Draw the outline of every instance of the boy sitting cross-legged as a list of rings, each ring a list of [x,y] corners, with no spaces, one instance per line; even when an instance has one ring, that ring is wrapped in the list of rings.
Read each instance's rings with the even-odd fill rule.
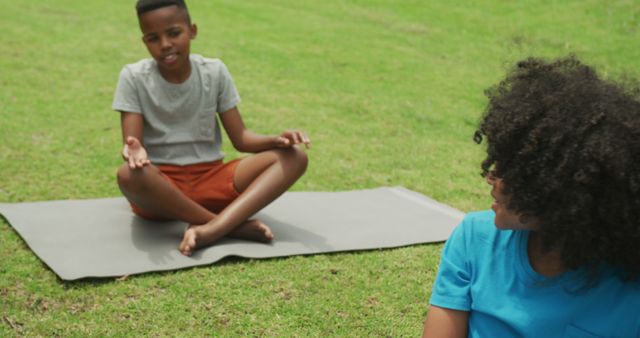
[[[268,243],[273,239],[273,233],[267,225],[250,217],[286,191],[306,171],[307,157],[297,144],[310,145],[310,139],[298,130],[288,130],[273,136],[254,134],[246,128],[236,106],[240,99],[227,68],[220,60],[207,58],[190,53],[190,43],[197,35],[197,26],[192,23],[185,3],[181,0],[139,0],[136,6],[143,42],[152,57],[124,67],[121,72],[112,108],[121,113],[121,124],[124,145],[122,155],[126,163],[119,168],[117,175],[118,184],[136,214],[147,219],[164,220],[181,220],[189,224],[179,247],[181,254],[191,255],[196,248],[212,244],[225,235]],[[249,156],[224,163],[220,149],[221,139],[216,112],[235,149],[253,154]]]

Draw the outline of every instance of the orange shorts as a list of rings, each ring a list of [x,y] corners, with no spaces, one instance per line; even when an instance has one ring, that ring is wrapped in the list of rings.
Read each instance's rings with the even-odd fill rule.
[[[214,213],[218,213],[231,203],[239,194],[234,185],[233,179],[237,165],[241,159],[236,159],[226,163],[221,160],[212,162],[192,164],[183,166],[177,165],[156,165],[166,180],[176,187],[189,198]],[[164,218],[147,211],[132,203],[130,203],[134,213],[144,218],[152,220],[163,220]]]

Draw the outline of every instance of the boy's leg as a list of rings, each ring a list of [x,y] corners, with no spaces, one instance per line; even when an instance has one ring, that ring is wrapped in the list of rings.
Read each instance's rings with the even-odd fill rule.
[[[190,255],[196,248],[211,244],[240,226],[239,230],[262,232],[268,237],[271,233],[269,228],[259,221],[247,221],[248,218],[270,203],[287,190],[304,172],[307,166],[307,157],[304,151],[295,146],[287,149],[275,149],[256,154],[243,159],[238,165],[234,177],[234,183],[236,188],[241,194],[215,218],[200,226],[192,226],[186,231],[182,242],[179,248],[183,254]]]
[[[216,214],[205,208],[185,195],[176,187],[166,180],[156,166],[150,164],[140,169],[130,169],[126,163],[118,169],[117,178],[120,189],[127,199],[144,210],[154,215],[162,218],[183,221],[193,225],[205,224],[215,218]],[[248,220],[228,233],[228,236],[259,241],[265,241],[265,230],[269,230],[267,236],[271,231],[260,222],[255,220]]]
[[[130,169],[126,163],[118,169],[117,176],[118,185],[124,196],[131,202],[148,212],[163,218],[179,220],[192,224],[202,224],[208,222],[216,216],[214,214],[189,198],[163,177],[161,172],[155,165],[147,165],[142,168]]]

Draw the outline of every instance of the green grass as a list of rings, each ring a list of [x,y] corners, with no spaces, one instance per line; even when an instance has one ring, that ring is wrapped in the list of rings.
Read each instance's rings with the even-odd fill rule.
[[[574,53],[609,77],[638,76],[640,11],[636,1],[500,1],[334,0],[190,1],[189,6],[200,31],[191,51],[226,61],[244,100],[240,107],[246,123],[255,131],[271,134],[292,126],[307,131],[313,142],[308,173],[292,190],[331,191],[402,185],[465,211],[488,207],[488,189],[478,174],[483,148],[470,140],[485,103],[483,90],[499,81],[513,62],[530,55],[552,57]],[[62,282],[40,262],[5,221],[0,222],[0,336],[192,336],[406,337],[419,336],[442,245],[424,245],[388,250],[263,260],[229,259],[212,266],[135,276],[122,281],[109,279]],[[0,202],[94,198],[119,196],[113,175],[120,162],[119,114],[109,110],[120,67],[148,56],[140,40],[132,1],[29,0],[0,2]],[[224,144],[229,158],[239,155]]]

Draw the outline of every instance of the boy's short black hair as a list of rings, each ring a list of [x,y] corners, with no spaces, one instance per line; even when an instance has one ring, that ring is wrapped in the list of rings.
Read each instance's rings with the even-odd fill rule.
[[[191,21],[187,6],[184,0],[138,0],[136,4],[136,9],[138,17],[143,14],[150,11],[160,8],[171,6],[176,6],[184,11],[186,16],[187,21],[190,25]]]
[[[635,279],[640,276],[640,98],[636,84],[627,86],[601,79],[592,68],[581,63],[574,55],[549,62],[541,59],[531,58],[520,62],[499,85],[486,91],[489,101],[479,128],[474,138],[478,144],[486,136],[487,144],[487,155],[481,166],[485,177],[491,171],[504,182],[504,193],[511,195],[509,209],[539,220],[539,233],[546,248],[560,248],[563,265],[571,269],[586,267],[594,278],[603,264],[616,268],[628,278]]]

